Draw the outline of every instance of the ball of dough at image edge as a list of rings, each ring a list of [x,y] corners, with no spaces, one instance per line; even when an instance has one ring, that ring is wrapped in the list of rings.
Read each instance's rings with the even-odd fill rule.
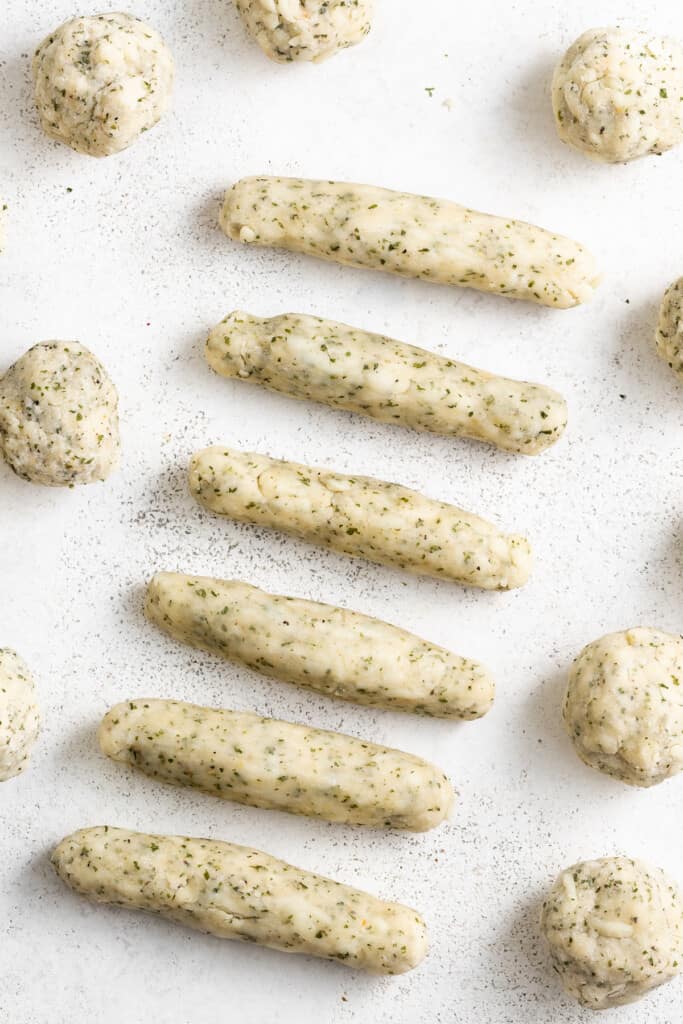
[[[569,49],[555,71],[552,86],[552,99],[557,129],[562,140],[591,157],[604,162],[625,162],[651,154],[660,154],[683,141],[683,45],[674,39],[615,28],[600,28],[585,32]]]
[[[373,12],[373,0],[355,0],[354,4],[343,0],[244,0],[235,0],[237,8],[248,31],[271,60],[282,63],[298,61],[322,62],[341,50],[359,44],[370,31]]]
[[[160,35],[152,27],[124,12],[72,18],[50,34],[39,46],[33,59],[34,96],[42,128],[50,136],[80,153],[100,157],[118,153],[133,143],[140,134],[155,126],[169,105],[173,85],[174,65],[172,56]]]
[[[664,296],[660,310],[656,338],[656,344],[658,353],[667,363],[676,375],[683,380],[683,276],[668,288]]]
[[[75,342],[52,341],[37,344],[15,362],[0,380],[0,448],[13,471],[24,480],[50,486],[68,486],[105,480],[118,464],[120,448],[116,389],[100,362],[83,346]]]
[[[27,667],[19,656],[12,650],[0,648],[0,782],[10,779],[21,773],[27,765],[32,749],[40,731],[40,714],[35,698],[35,689],[33,680]]]
[[[551,959],[566,992],[587,1008],[601,1010],[633,1002],[678,974],[683,963],[683,905],[680,889],[664,872],[639,861],[621,857],[612,857],[576,864],[559,875],[544,902],[541,914],[541,931],[550,948]]]
[[[605,636],[587,645],[576,658],[570,671],[563,709],[565,726],[578,755],[584,763],[633,786],[648,787],[660,783],[683,769],[683,638],[651,628],[635,628]]]

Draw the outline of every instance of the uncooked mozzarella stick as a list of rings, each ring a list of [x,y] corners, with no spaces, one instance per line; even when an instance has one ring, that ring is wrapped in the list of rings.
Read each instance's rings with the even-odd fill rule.
[[[157,573],[148,584],[145,607],[146,616],[174,639],[228,658],[274,678],[307,687],[324,694],[361,704],[449,719],[475,719],[490,711],[496,689],[492,678],[481,664],[458,656],[390,624],[353,611],[303,599],[273,595],[241,581],[231,581],[172,573]]]
[[[376,269],[448,285],[468,287],[557,308],[570,308],[588,300],[600,281],[594,258],[579,243],[530,224],[474,211],[450,201],[399,192],[379,187],[343,182],[260,176],[241,179],[226,192],[220,219],[224,232],[235,241],[282,248],[355,267]]]
[[[98,903],[108,903],[151,912],[219,938],[247,941],[285,952],[305,954],[343,962],[351,967],[381,974],[401,974],[417,966],[427,954],[426,924],[416,911],[397,903],[385,902],[369,894],[296,867],[257,850],[216,840],[140,833],[106,826],[82,829],[64,838],[52,853],[52,862],[61,879],[77,892]]]
[[[144,698],[118,704],[105,715],[98,732],[101,750],[112,759],[133,766],[161,781],[195,788],[217,797],[260,808],[282,810],[339,823],[401,829],[416,832],[428,831],[446,820],[454,803],[454,790],[446,775],[419,757],[342,734],[242,712],[204,707],[188,703]]]
[[[226,377],[250,380],[298,399],[311,399],[387,422],[445,435],[458,435],[488,442],[508,451],[532,455],[542,452],[560,437],[567,423],[566,401],[549,387],[499,377],[388,337],[360,330],[335,321],[293,313],[265,319],[240,311],[229,314],[209,335],[205,355],[213,370]]]
[[[502,534],[495,526],[474,515],[399,485],[367,477],[342,475],[328,470],[270,458],[264,455],[215,446],[196,453],[190,464],[189,485],[194,498],[210,511],[236,520],[281,530],[346,554],[403,569],[412,573],[446,579],[486,589],[507,589],[524,585],[531,571],[531,553],[528,541],[523,536]]]

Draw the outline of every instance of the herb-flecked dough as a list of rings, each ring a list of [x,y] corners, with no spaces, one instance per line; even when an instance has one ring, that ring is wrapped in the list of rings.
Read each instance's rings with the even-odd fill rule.
[[[172,573],[157,573],[148,584],[145,606],[146,616],[174,639],[230,659],[282,681],[305,686],[323,694],[360,704],[448,719],[476,719],[487,713],[493,704],[495,685],[490,673],[479,663],[459,656],[388,623],[353,611],[317,602],[271,594],[244,582]]]
[[[263,319],[238,310],[228,315],[209,333],[205,356],[214,370],[223,376],[251,381],[299,399],[311,399],[389,423],[445,435],[456,435],[484,441],[508,451],[531,455],[541,453],[559,439],[567,423],[566,401],[549,387],[503,378],[399,341],[333,321],[303,314],[289,314]]]
[[[481,213],[446,200],[398,192],[379,187],[343,182],[262,176],[241,179],[226,192],[220,218],[222,229],[234,241],[287,249],[350,266],[380,270],[437,283],[472,288],[560,309],[572,307],[588,300],[601,279],[592,256],[577,242],[524,222]]]
[[[365,477],[345,475],[322,469],[216,446],[197,453],[190,462],[189,482],[191,494],[208,510],[233,519],[281,530],[346,554],[399,568],[415,574],[442,578],[486,589],[506,589],[523,586],[531,571],[531,550],[525,537],[505,534],[482,518],[393,483]]]
[[[216,797],[260,808],[280,810],[341,823],[423,832],[436,827],[448,817],[454,802],[454,790],[445,774],[419,757],[342,734],[242,712],[207,707],[176,701],[141,698],[119,703],[106,714],[99,728],[100,748],[111,759],[130,765],[163,782],[193,787]]]
[[[107,826],[82,829],[64,838],[52,853],[52,863],[65,884],[94,902],[117,904],[126,908],[150,911],[187,926],[222,938],[247,941],[285,952],[322,957],[377,974],[400,974],[415,968],[427,954],[426,925],[417,912],[398,903],[386,902],[356,889],[296,867],[257,850],[216,840],[139,833]]]
[[[0,648],[0,783],[20,774],[26,767],[40,730],[40,713],[36,699],[34,681],[26,664],[14,651],[7,648]]]
[[[683,380],[683,276],[670,286],[665,293],[660,309],[656,335],[656,344],[658,353],[680,380]]]
[[[235,0],[237,8],[248,31],[271,60],[282,63],[297,61],[321,62],[343,49],[359,44],[370,31],[374,0]]]

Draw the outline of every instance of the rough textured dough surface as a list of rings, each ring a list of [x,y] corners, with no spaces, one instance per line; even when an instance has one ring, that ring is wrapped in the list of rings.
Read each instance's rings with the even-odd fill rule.
[[[310,399],[386,422],[440,434],[475,438],[516,453],[539,454],[559,439],[567,422],[566,401],[556,392],[544,386],[502,378],[405,343],[329,320],[300,314],[289,314],[263,319],[238,310],[228,315],[209,335],[205,356],[214,370],[224,376],[252,381],[299,399]]]
[[[542,932],[549,945],[553,964],[566,991],[583,1005],[596,1011],[633,1002],[652,989],[670,980],[678,973],[683,962],[683,904],[678,886],[659,869],[623,856],[578,863],[560,874],[543,905],[541,920]]]
[[[211,708],[182,702],[142,698],[121,703],[110,710],[101,723],[99,734],[100,749],[110,758],[131,765],[161,781],[193,787],[217,797],[260,808],[281,810],[334,822],[423,832],[436,827],[448,817],[454,802],[454,791],[445,774],[419,757],[346,735],[242,712]]]
[[[657,351],[679,378],[683,380],[683,276],[668,288],[664,296],[660,310],[656,338]]]
[[[645,32],[616,28],[600,28],[586,31],[569,49],[555,70],[552,87],[553,105],[558,132],[563,141],[593,158],[607,162],[625,162],[651,154],[660,154],[683,141],[683,46],[675,39],[654,36]]]
[[[361,557],[417,574],[443,578],[486,589],[506,589],[521,586],[527,581],[531,567],[531,549],[525,537],[504,534],[482,518],[399,485],[365,477],[345,475],[322,469],[216,446],[196,453],[190,464],[189,487],[197,501],[210,511],[236,520],[277,529],[355,557]]]
[[[14,651],[0,647],[0,782],[13,778],[25,769],[40,729],[40,714],[35,695],[35,685],[28,667]]]
[[[52,341],[37,344],[14,363],[0,380],[0,449],[14,472],[25,480],[49,486],[67,486],[104,481],[118,465],[120,452],[117,392],[105,369],[92,353],[77,342]]]
[[[632,785],[648,787],[663,781],[683,769],[683,638],[650,628],[635,628],[605,636],[587,645],[576,658],[570,672],[563,712],[566,728],[580,758],[587,764]]]
[[[373,8],[373,0],[234,0],[247,29],[270,59],[279,62],[304,61],[321,62],[341,50],[360,43],[370,31]]]
[[[355,267],[376,269],[442,284],[473,288],[556,308],[570,308],[588,300],[600,281],[593,258],[579,243],[526,223],[476,212],[452,202],[353,183],[262,176],[241,179],[227,191],[221,213],[221,227],[235,241],[282,248]]]
[[[386,902],[361,891],[290,865],[255,849],[207,839],[144,834],[105,826],[82,829],[63,839],[52,854],[52,863],[65,883],[93,901],[154,912],[185,925],[221,938],[247,941],[286,952],[305,954],[340,961],[353,968],[380,974],[401,974],[417,966],[427,953],[426,926],[417,912],[400,904]]]
[[[458,656],[390,624],[353,611],[303,599],[273,595],[241,581],[230,581],[172,573],[157,573],[148,584],[145,607],[148,618],[175,639],[241,663],[271,677],[310,688],[324,694],[365,705],[412,712],[435,717],[473,719],[488,713],[494,700],[495,682],[481,664]]]
[[[33,60],[34,95],[42,129],[51,137],[84,154],[100,157],[118,153],[133,143],[139,135],[155,126],[169,105],[174,80],[174,61],[160,34],[137,18],[125,13],[109,13],[71,19],[51,33],[36,50]]]

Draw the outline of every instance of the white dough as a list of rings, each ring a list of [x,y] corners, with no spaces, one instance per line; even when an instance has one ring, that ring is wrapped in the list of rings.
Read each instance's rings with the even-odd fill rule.
[[[33,58],[35,99],[42,128],[48,135],[81,153],[99,157],[115,154],[128,147],[144,132],[155,126],[169,105],[173,85],[174,61],[160,34],[137,18],[125,13],[108,13],[91,16],[72,18],[54,31],[39,46]]]
[[[239,311],[229,314],[209,335],[205,355],[211,367],[223,376],[253,381],[300,399],[312,399],[386,422],[441,434],[469,437],[491,443],[505,450],[532,455],[543,451],[560,438],[567,421],[567,406],[560,394],[545,386],[500,377],[402,342],[329,320],[297,313],[264,319]]]
[[[153,912],[189,927],[223,938],[250,942],[285,952],[305,954],[339,961],[352,968],[379,974],[401,974],[417,966],[427,953],[426,925],[417,912],[398,903],[385,902],[364,892],[291,865],[258,850],[209,839],[144,834],[105,826],[83,829],[65,837],[52,854],[52,862],[64,883],[93,901]]]
[[[587,764],[632,785],[646,787],[655,785],[683,769],[683,638],[648,628],[636,628],[606,636],[587,645],[575,660],[570,673],[563,711],[566,728],[580,758]]]
[[[223,231],[233,240],[256,245],[278,247],[354,267],[374,269],[442,284],[471,288],[561,309],[572,307],[589,300],[601,280],[592,255],[577,242],[524,222],[477,212],[450,201],[346,182],[260,176],[242,179],[226,192],[220,219]]]
[[[278,62],[305,61],[321,62],[341,50],[361,42],[370,31],[374,0],[236,0],[236,6],[248,30],[269,58]]]
[[[176,701],[143,698],[126,701],[109,710],[99,728],[101,750],[112,759],[130,765],[163,782],[193,787],[214,796],[256,807],[286,811],[335,822],[422,832],[436,827],[448,817],[454,802],[454,791],[447,777],[431,764],[411,754],[338,733],[243,712],[207,707]]]
[[[69,486],[105,480],[118,465],[120,448],[116,390],[102,365],[91,352],[77,342],[52,341],[37,344],[14,363],[0,380],[0,449],[16,474],[29,481],[50,486]]]
[[[28,667],[13,650],[0,648],[0,782],[5,781],[21,773],[27,765],[32,749],[40,731],[40,713],[35,697],[35,686]]]
[[[415,574],[443,578],[486,589],[508,589],[525,585],[531,572],[531,548],[525,537],[505,534],[478,516],[396,484],[361,476],[353,476],[217,446],[196,453],[191,462],[189,476],[190,491],[199,503],[216,514],[283,531],[349,555],[400,568]]]
[[[555,71],[552,88],[553,104],[557,128],[562,140],[593,158],[606,162],[625,162],[651,154],[660,154],[683,141],[683,47],[676,39],[657,37],[649,33],[618,28],[600,28],[587,31],[570,47]]]
[[[659,869],[624,857],[613,857],[577,864],[560,874],[543,905],[540,928],[549,945],[553,965],[566,991],[583,1005],[596,1011],[633,1002],[652,989],[672,979],[683,966],[683,901],[678,886]]]
[[[683,276],[670,286],[664,296],[660,310],[656,338],[657,351],[677,376],[683,380]]]

